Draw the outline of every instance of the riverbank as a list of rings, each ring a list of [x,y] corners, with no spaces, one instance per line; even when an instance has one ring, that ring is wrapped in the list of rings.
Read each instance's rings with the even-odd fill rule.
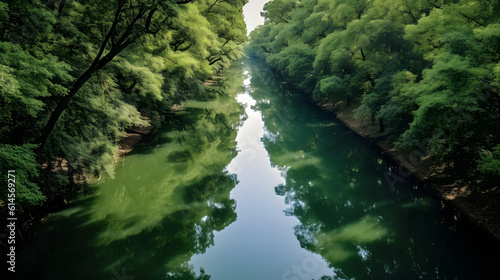
[[[151,120],[147,118],[144,119],[151,125],[145,127],[135,127],[125,128],[126,135],[122,137],[118,143],[118,148],[116,156],[119,158],[129,153],[133,150],[136,145],[143,141],[143,139],[154,131],[155,126],[151,124]],[[183,108],[182,104],[175,104],[171,106],[169,114],[175,114],[176,110],[177,111]]]
[[[118,144],[118,148],[117,155],[120,157],[132,151],[134,147],[138,144],[148,135],[154,130],[154,126],[151,126],[147,127],[141,127],[125,129],[126,133],[126,135],[122,138]]]
[[[394,171],[389,177],[393,184],[413,175],[418,179],[431,187],[436,194],[442,199],[450,203],[470,220],[491,235],[497,240],[500,241],[500,190],[499,186],[489,187],[490,188],[474,186],[465,182],[452,178],[444,173],[444,164],[430,155],[425,155],[419,151],[415,151],[411,153],[404,152],[396,149],[393,143],[389,140],[387,132],[380,132],[378,121],[372,124],[370,119],[361,119],[355,118],[353,111],[361,104],[355,101],[350,107],[341,102],[333,104],[325,100],[315,101],[324,110],[333,113],[339,120],[356,133],[376,145],[390,156],[397,164],[397,171]],[[416,155],[423,155],[417,159]],[[390,187],[398,187],[395,184]]]
[[[151,125],[147,127],[133,127],[125,129],[126,135],[119,141],[118,146],[117,156],[121,157],[131,152],[135,146],[141,142],[144,138],[152,132],[156,128]],[[202,86],[206,88],[211,88],[218,87],[220,82],[224,77],[220,71],[218,74],[212,76],[208,79],[202,82]],[[175,114],[175,112],[183,108],[183,104],[175,104],[171,106],[169,114]],[[151,123],[149,119],[147,119],[148,123]]]

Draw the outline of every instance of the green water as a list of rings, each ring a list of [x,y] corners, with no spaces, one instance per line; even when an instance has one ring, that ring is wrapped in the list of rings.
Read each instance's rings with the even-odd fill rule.
[[[217,97],[187,103],[172,123],[150,137],[117,165],[114,179],[106,178],[96,184],[97,194],[76,199],[67,210],[52,214],[36,232],[26,249],[22,250],[16,273],[17,279],[192,279],[234,280],[365,279],[488,279],[486,264],[491,256],[478,254],[478,249],[461,229],[456,216],[414,182],[398,183],[391,188],[386,179],[390,163],[376,150],[329,115],[286,87],[266,67],[246,60],[227,72],[228,79],[223,93]]]

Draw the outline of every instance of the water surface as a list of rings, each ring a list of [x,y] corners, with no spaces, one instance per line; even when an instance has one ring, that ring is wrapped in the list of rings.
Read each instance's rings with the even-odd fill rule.
[[[50,215],[26,249],[20,252],[22,261],[18,265],[17,279],[180,279],[247,280],[302,279],[487,279],[481,259],[471,249],[471,243],[458,228],[453,214],[444,213],[441,202],[425,192],[415,182],[407,181],[390,188],[385,176],[390,164],[377,150],[299,94],[278,80],[269,68],[251,61],[237,63],[227,74],[226,85],[211,97],[186,103],[183,110],[169,124],[140,145],[117,166],[114,178],[106,178],[96,184],[97,193],[74,200],[69,209]]]

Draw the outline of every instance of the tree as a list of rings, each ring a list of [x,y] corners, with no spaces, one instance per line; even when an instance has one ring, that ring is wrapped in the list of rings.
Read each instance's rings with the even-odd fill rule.
[[[275,24],[282,22],[289,23],[290,18],[294,11],[296,3],[296,0],[277,0],[273,1],[270,1],[265,4],[263,10],[261,14],[265,19],[265,20]]]
[[[493,149],[499,142],[499,75],[499,19],[500,3],[496,1],[432,1],[416,0],[348,1],[342,0],[326,1],[311,1],[305,0],[298,3],[271,0],[266,6],[266,23],[252,33],[250,48],[253,53],[267,62],[286,78],[296,82],[303,81],[305,76],[310,83],[298,83],[307,93],[313,88],[315,97],[325,97],[333,100],[361,98],[361,106],[355,111],[358,117],[379,118],[380,130],[388,129],[399,148],[412,149],[424,147],[424,153],[431,153],[454,168],[454,173],[461,176],[475,176],[479,172],[477,163],[486,155],[493,154]],[[312,69],[308,64],[313,56]]]
[[[69,103],[82,87],[96,72],[104,67],[126,48],[143,36],[147,34],[153,34],[159,31],[154,29],[168,24],[169,17],[175,15],[176,10],[174,4],[169,1],[133,1],[118,0],[104,3],[97,2],[95,6],[89,6],[87,12],[92,14],[101,18],[100,22],[109,26],[106,32],[99,34],[94,42],[97,49],[91,64],[84,72],[80,74],[73,83],[68,92],[58,103],[42,131],[39,141],[40,145],[39,149],[41,150],[64,110],[68,107]]]
[[[0,42],[0,89],[2,94],[0,96],[2,112],[0,116],[0,136],[4,142],[18,145],[32,141],[37,137],[36,132],[40,129],[35,121],[37,118],[43,118],[44,108],[49,97],[54,96],[61,99],[67,92],[64,86],[72,77],[69,74],[70,66],[57,58],[49,54],[41,58],[37,58],[25,51],[19,46],[10,42]]]
[[[35,146],[27,144],[21,146],[0,144],[0,166],[2,169],[4,174],[4,178],[13,179],[8,182],[13,182],[15,191],[8,191],[12,188],[3,187],[0,192],[2,200],[6,201],[5,205],[8,205],[8,198],[12,198],[15,202],[16,211],[23,211],[35,205],[39,205],[45,200],[45,196],[41,192],[37,184],[34,182],[38,175],[39,166],[36,161],[34,150]],[[15,196],[7,195],[12,192]]]
[[[500,145],[496,145],[491,152],[487,152],[483,154],[479,160],[479,171],[483,180],[492,185],[496,183],[500,180]]]
[[[423,80],[412,87],[418,108],[414,113],[414,118],[409,128],[402,136],[401,147],[412,147],[425,140],[428,151],[448,162],[453,162],[457,174],[468,174],[467,170],[474,170],[470,164],[477,159],[478,151],[481,147],[482,138],[487,135],[482,131],[489,126],[485,121],[487,112],[481,104],[486,95],[481,90],[481,81],[489,75],[488,70],[474,67],[468,59],[448,53],[444,53],[434,57],[434,67],[424,70]],[[488,128],[486,134],[490,133]]]
[[[312,64],[314,57],[314,52],[309,45],[301,43],[297,43],[285,48],[279,53],[269,56],[267,60],[271,65],[287,75],[295,81],[301,81],[300,84],[307,88],[308,84],[315,84],[315,80],[311,80]]]
[[[209,48],[210,54],[208,58],[210,65],[217,66],[217,69],[221,69],[226,66],[227,66],[229,61],[239,58],[242,54],[242,45],[246,40],[246,25],[244,21],[242,9],[247,2],[247,0],[233,0],[229,1],[219,0],[214,0],[216,1],[205,9],[201,8],[202,13],[210,23],[209,26],[213,33],[217,35],[217,43],[213,44],[212,48]]]
[[[0,136],[3,144],[10,145],[14,148],[29,145],[29,150],[36,150],[38,163],[43,167],[25,178],[39,187],[48,200],[58,195],[78,189],[66,186],[103,174],[113,175],[117,144],[128,126],[163,125],[171,105],[204,93],[201,81],[227,66],[231,60],[241,56],[241,45],[246,39],[241,7],[246,1],[218,1],[209,9],[208,2],[139,0],[87,1],[31,1],[0,1]]]

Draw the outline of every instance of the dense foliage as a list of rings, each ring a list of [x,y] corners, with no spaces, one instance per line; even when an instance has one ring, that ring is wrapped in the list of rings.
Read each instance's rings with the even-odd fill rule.
[[[14,168],[18,177],[16,199],[17,206],[23,209],[60,195],[70,189],[69,185],[89,175],[113,174],[113,164],[119,139],[125,134],[125,128],[133,126],[160,125],[171,105],[204,93],[201,81],[227,67],[232,59],[242,56],[242,43],[247,39],[242,9],[247,0],[222,0],[218,1],[198,0],[71,0],[49,1],[29,0],[25,1],[5,0],[0,2],[0,163],[3,173]],[[7,197],[5,188],[1,188],[1,197]]]
[[[500,1],[452,0],[274,0],[267,3],[264,8],[265,24],[252,32],[249,50],[256,56],[263,59],[287,79],[319,99],[325,99],[335,103],[342,101],[349,105],[353,101],[361,101],[355,112],[358,117],[378,120],[381,130],[386,130],[399,148],[407,150],[417,156],[432,155],[448,165],[450,171],[456,176],[493,183],[500,179],[499,157],[500,127]]]

